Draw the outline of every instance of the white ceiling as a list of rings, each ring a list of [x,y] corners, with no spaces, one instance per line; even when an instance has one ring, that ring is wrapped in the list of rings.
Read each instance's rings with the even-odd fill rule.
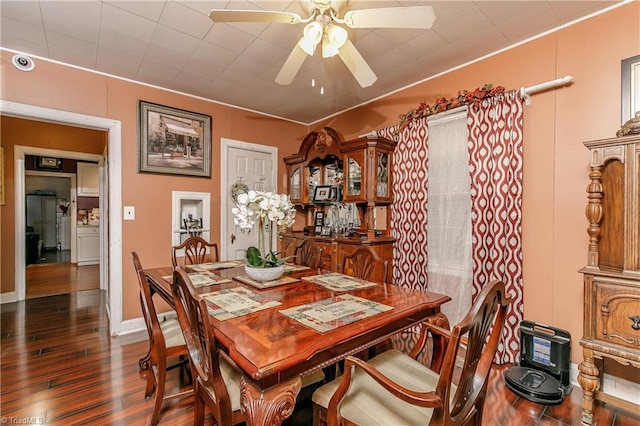
[[[307,16],[297,0],[229,1],[13,1],[1,0],[0,5],[0,44],[3,48],[153,85],[239,107],[307,124],[367,102],[617,4],[622,1],[491,1],[349,0],[348,9],[425,5],[433,6],[436,19],[431,30],[379,29],[349,29],[350,38],[379,79],[370,88],[361,88],[338,57],[322,59],[318,49],[314,57],[308,57],[291,86],[281,86],[273,81],[302,33],[304,24],[214,23],[207,17],[211,8],[285,10]],[[324,95],[311,85],[312,76],[324,86]]]

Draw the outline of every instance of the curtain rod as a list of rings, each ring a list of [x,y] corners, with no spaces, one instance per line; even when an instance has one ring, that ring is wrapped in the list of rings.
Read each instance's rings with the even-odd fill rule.
[[[524,100],[526,105],[531,105],[530,96],[531,94],[549,89],[563,86],[568,84],[573,81],[573,76],[567,74],[567,76],[553,80],[528,87],[523,87],[520,89],[520,93]]]

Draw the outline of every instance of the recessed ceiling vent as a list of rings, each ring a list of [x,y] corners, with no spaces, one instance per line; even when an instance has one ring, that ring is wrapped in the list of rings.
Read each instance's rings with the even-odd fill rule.
[[[18,69],[26,72],[31,71],[35,68],[35,64],[33,60],[29,57],[25,55],[14,55],[12,59],[13,65]]]

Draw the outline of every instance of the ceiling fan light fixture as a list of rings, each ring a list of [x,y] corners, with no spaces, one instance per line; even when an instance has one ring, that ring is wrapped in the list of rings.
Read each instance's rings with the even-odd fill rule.
[[[303,36],[298,43],[298,46],[304,50],[309,56],[313,56],[316,47],[322,38],[323,33],[323,29],[322,25],[318,22],[311,22],[305,26]]]
[[[329,42],[325,39],[323,39],[322,50],[322,57],[325,58],[329,58],[334,56],[338,54],[339,52],[339,48],[334,45],[333,45]]]
[[[323,48],[323,58],[327,58],[332,57],[338,54],[339,48],[343,46],[348,39],[348,35],[347,31],[343,28],[332,24],[328,24],[325,31],[322,48]]]

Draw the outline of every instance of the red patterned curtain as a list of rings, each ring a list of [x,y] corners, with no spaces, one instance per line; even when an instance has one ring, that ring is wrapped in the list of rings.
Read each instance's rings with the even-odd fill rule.
[[[399,283],[403,286],[423,290],[427,288],[427,175],[428,153],[427,149],[428,135],[426,118],[422,118],[412,122],[396,136],[396,126],[377,131],[378,135],[398,142],[393,155],[394,166],[393,187],[394,200],[392,208],[391,225],[392,236],[396,239],[394,254],[393,282]]]
[[[496,363],[516,363],[519,349],[518,327],[523,317],[522,242],[521,233],[522,211],[523,124],[523,106],[522,99],[516,90],[484,100],[479,107],[470,107],[468,113],[470,168],[471,176],[473,275],[474,299],[484,285],[494,279],[502,280],[513,299],[508,313],[502,341],[496,359]]]
[[[496,360],[497,363],[516,363],[519,349],[518,327],[523,317],[522,246],[521,242],[522,196],[522,128],[523,104],[517,90],[484,100],[479,106],[469,106],[468,120],[472,207],[473,293],[474,300],[482,287],[493,279],[500,279],[505,283],[508,293],[513,297]],[[396,136],[396,126],[376,131],[378,135],[398,141],[394,156],[394,200],[392,211],[392,234],[396,241],[394,249],[394,271],[393,282],[416,289],[427,289],[427,192],[428,130],[426,117],[411,122]],[[408,341],[393,342],[402,349],[411,345]]]

